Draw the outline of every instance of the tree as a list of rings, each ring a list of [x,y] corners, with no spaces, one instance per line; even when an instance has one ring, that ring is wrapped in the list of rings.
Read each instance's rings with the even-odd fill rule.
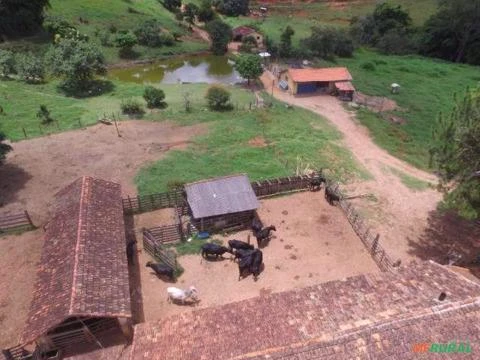
[[[44,81],[45,75],[45,67],[43,59],[30,53],[26,53],[19,56],[18,63],[18,74],[22,80],[28,83],[39,83]]]
[[[54,75],[65,77],[62,87],[67,90],[73,91],[80,90],[86,90],[90,85],[95,75],[104,75],[106,72],[106,62],[103,55],[96,46],[86,42],[70,39],[63,39],[57,44],[51,47],[46,56],[47,60]]]
[[[215,12],[212,8],[212,4],[211,0],[202,0],[200,6],[197,16],[199,21],[206,23],[213,20],[215,16]]]
[[[165,101],[164,102],[165,97],[165,93],[160,89],[158,89],[152,86],[147,86],[146,88],[145,86],[143,97],[147,103],[147,107],[150,108],[165,108],[167,105]]]
[[[181,0],[164,0],[160,2],[162,2],[164,7],[170,11],[174,12],[173,11],[180,8],[181,6]]]
[[[288,25],[287,26],[281,35],[279,49],[279,55],[282,57],[289,57],[291,54],[292,47],[291,43],[291,39],[292,37],[295,33],[293,29]]]
[[[216,19],[206,24],[206,29],[209,34],[210,38],[212,42],[211,48],[212,52],[216,55],[221,55],[225,54],[228,50],[228,44],[232,38],[233,35],[231,27],[229,25],[218,19]]]
[[[37,118],[40,119],[41,123],[45,125],[46,124],[48,124],[54,121],[54,119],[50,116],[50,112],[47,107],[48,106],[41,104],[39,110],[36,115]]]
[[[150,47],[158,47],[162,45],[161,37],[160,36],[162,32],[161,24],[155,19],[151,19],[144,22],[137,27],[134,31],[134,33],[136,36],[139,44]]]
[[[440,58],[456,62],[467,62],[473,64],[480,64],[480,0],[458,0],[452,1],[440,0],[440,6],[438,12],[430,17],[430,19],[425,23],[421,45],[421,52],[426,55]]]
[[[469,218],[480,218],[480,179],[478,175],[480,171],[480,127],[480,87],[474,90],[468,90],[463,100],[457,104],[449,117],[440,116],[436,127],[433,133],[433,144],[430,150],[432,164],[436,167],[441,179],[441,186],[445,191],[445,201],[447,206],[458,209],[460,214]],[[447,187],[454,182],[455,188],[451,192]]]
[[[120,48],[120,55],[123,57],[130,56],[128,55],[132,53],[132,48],[138,43],[137,38],[133,32],[129,31],[124,31],[126,32],[118,32],[115,38],[115,42],[116,46]]]
[[[308,49],[313,56],[315,56],[326,59],[331,59],[336,55],[344,57],[352,56],[354,49],[353,42],[349,35],[345,31],[331,27],[312,27],[310,37],[306,38],[301,41],[302,48]]]
[[[236,60],[235,67],[236,69],[242,77],[247,79],[248,85],[250,85],[250,79],[255,79],[259,77],[263,72],[262,64],[261,59],[258,55],[248,54],[241,54]]]
[[[197,5],[193,3],[189,3],[185,5],[184,15],[184,19],[190,24],[193,25],[195,21],[195,17],[196,17],[199,11],[199,9]]]
[[[4,133],[0,132],[0,165],[4,162],[7,153],[13,150],[11,146],[3,142],[6,140]]]
[[[10,75],[15,73],[15,69],[16,63],[14,54],[10,51],[6,50],[1,50],[0,48],[0,77],[2,77],[6,78]]]
[[[0,38],[3,36],[14,36],[30,34],[40,28],[44,19],[44,11],[49,5],[49,0],[0,0]]]
[[[217,85],[212,85],[207,91],[206,97],[208,106],[211,110],[218,111],[226,110],[231,109],[231,105],[229,103],[230,97],[230,93],[226,89],[221,86]]]
[[[249,0],[222,0],[224,1],[220,3],[219,10],[220,12],[228,16],[232,16],[247,15],[249,10]]]

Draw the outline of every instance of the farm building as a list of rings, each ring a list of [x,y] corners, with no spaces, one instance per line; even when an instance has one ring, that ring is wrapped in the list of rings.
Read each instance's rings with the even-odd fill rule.
[[[263,44],[263,35],[259,33],[254,29],[246,26],[240,26],[238,27],[237,27],[232,30],[233,34],[233,41],[242,42],[246,37],[250,36],[254,38],[256,42],[258,47],[261,47]]]
[[[86,352],[124,342],[131,336],[131,308],[125,232],[120,185],[106,181],[83,176],[56,194],[55,216],[45,227],[45,240],[37,273],[33,299],[21,343],[23,347],[38,351],[60,352],[64,357],[81,352]]]
[[[288,86],[292,95],[296,95],[320,92],[325,92],[332,93],[336,91],[336,84],[345,83],[349,83],[348,88],[343,85],[338,85],[343,89],[340,91],[349,93],[354,88],[349,82],[353,79],[347,68],[341,67],[337,68],[300,69],[294,69],[290,68],[286,76],[286,80],[288,81]]]
[[[255,211],[259,207],[259,203],[248,178],[246,175],[234,175],[206,180],[185,185],[186,196],[193,225],[200,230],[214,231],[229,228],[239,228],[248,227],[255,215]]]

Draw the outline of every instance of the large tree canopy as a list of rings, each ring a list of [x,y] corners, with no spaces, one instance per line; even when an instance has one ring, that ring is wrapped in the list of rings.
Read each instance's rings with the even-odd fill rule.
[[[249,54],[245,54],[239,56],[236,60],[235,68],[240,74],[243,78],[247,78],[248,84],[250,84],[250,80],[258,78],[263,72],[262,64],[261,63],[261,58],[257,55]]]
[[[451,115],[447,117],[440,116],[437,127],[434,132],[434,141],[431,150],[431,155],[433,163],[438,170],[444,189],[448,189],[448,185],[454,184],[454,189],[445,194],[446,204],[459,210],[460,214],[469,218],[480,218],[480,88],[473,90],[468,90],[463,100],[457,104]]]
[[[49,4],[49,0],[0,0],[0,37],[5,36],[16,36],[30,33],[38,29],[42,24],[44,17],[44,10]]]
[[[206,24],[206,30],[208,31],[210,38],[212,42],[211,48],[212,52],[216,55],[222,55],[226,53],[228,49],[228,44],[233,37],[231,26],[218,19],[210,22]]]
[[[480,0],[440,0],[440,6],[439,11],[430,18],[426,23],[424,29],[422,45],[422,52],[427,55],[437,57],[456,62],[465,62],[473,64],[480,64]]]

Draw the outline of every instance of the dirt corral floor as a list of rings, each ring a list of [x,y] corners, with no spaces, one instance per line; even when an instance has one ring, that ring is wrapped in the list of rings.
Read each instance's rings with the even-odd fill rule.
[[[43,230],[39,230],[27,232],[20,235],[10,235],[0,237],[0,262],[1,266],[0,277],[0,349],[10,347],[16,345],[19,337],[24,327],[31,301],[33,297],[33,288],[36,277],[36,265],[40,258]]]
[[[261,206],[258,212],[265,225],[275,224],[277,230],[269,244],[262,249],[265,268],[256,283],[251,275],[238,282],[238,265],[229,260],[230,254],[225,254],[225,260],[217,261],[202,260],[201,255],[186,255],[178,258],[179,263],[184,267],[185,271],[175,284],[165,282],[157,278],[150,268],[145,267],[145,263],[152,259],[144,250],[139,253],[144,316],[146,321],[161,319],[173,314],[192,310],[196,308],[224,304],[273,292],[278,292],[363,273],[379,271],[377,267],[354,232],[340,209],[328,205],[323,197],[323,192],[305,192],[261,201]],[[167,303],[166,288],[170,286],[185,288],[191,285],[197,287],[201,301],[197,306],[184,306]],[[214,236],[221,240],[236,239],[246,241],[250,231],[243,231],[227,237]],[[256,239],[251,235],[251,242],[256,245]],[[152,222],[151,215],[144,214],[150,218],[148,222]]]
[[[5,164],[0,169],[0,207],[2,214],[27,209],[31,214],[37,226],[49,219],[48,206],[56,192],[81,176],[88,175],[120,183],[124,194],[136,194],[136,188],[133,181],[139,168],[146,162],[160,159],[168,150],[185,148],[191,138],[206,131],[206,124],[180,127],[168,122],[132,121],[121,121],[118,125],[121,137],[118,137],[114,126],[101,124],[78,130],[18,142],[13,144],[14,151],[10,153]]]

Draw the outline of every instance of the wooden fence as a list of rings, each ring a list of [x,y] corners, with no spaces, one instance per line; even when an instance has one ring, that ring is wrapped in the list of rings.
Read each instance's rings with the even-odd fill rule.
[[[181,206],[184,201],[183,190],[177,190],[175,191],[146,195],[138,195],[134,197],[127,197],[122,200],[124,213],[127,214],[134,214],[146,212],[164,208],[172,208],[176,207]]]
[[[260,181],[255,181],[251,183],[253,189],[257,197],[261,198],[289,192],[297,191],[301,191],[309,189],[312,176],[302,175],[304,176],[299,176],[285,177]]]
[[[164,263],[169,266],[173,269],[177,269],[178,266],[175,254],[167,249],[161,242],[157,240],[153,234],[148,230],[144,230],[143,235],[143,248],[153,257],[159,261]]]
[[[27,211],[17,214],[9,215],[0,215],[0,234],[12,231],[23,230],[27,230],[35,228]]]
[[[163,245],[164,244],[169,244],[181,241],[183,240],[183,233],[180,224],[173,224],[169,225],[161,226],[157,227],[149,228],[144,231],[148,232],[152,236],[155,241],[159,242]]]

